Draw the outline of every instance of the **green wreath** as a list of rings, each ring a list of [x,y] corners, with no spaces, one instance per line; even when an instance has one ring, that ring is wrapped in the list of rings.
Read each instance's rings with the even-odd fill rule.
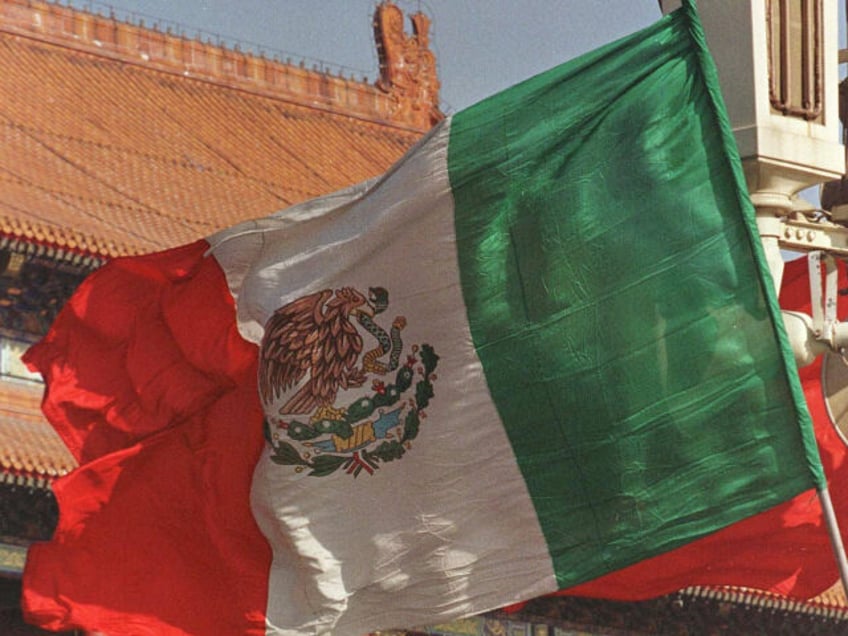
[[[264,424],[265,436],[273,448],[272,461],[280,465],[295,466],[298,472],[309,469],[309,476],[327,476],[341,469],[356,477],[364,470],[370,474],[379,469],[381,463],[397,460],[404,456],[411,441],[417,437],[424,412],[434,395],[433,382],[437,379],[433,373],[438,363],[439,357],[430,345],[424,344],[418,349],[417,345],[412,347],[413,356],[409,357],[408,362],[398,370],[393,384],[389,384],[369,396],[362,397],[347,406],[343,419],[326,419],[313,423],[306,423],[295,420],[288,423],[286,430],[288,438],[301,442],[307,442],[324,435],[333,434],[342,439],[349,439],[353,434],[353,425],[370,416],[378,409],[396,404],[412,388],[415,374],[412,367],[418,362],[414,354],[419,353],[421,365],[417,370],[421,378],[414,386],[413,407],[407,414],[403,423],[403,433],[399,439],[381,441],[374,449],[364,448],[343,454],[327,453],[303,456],[291,442],[281,441],[266,417]]]

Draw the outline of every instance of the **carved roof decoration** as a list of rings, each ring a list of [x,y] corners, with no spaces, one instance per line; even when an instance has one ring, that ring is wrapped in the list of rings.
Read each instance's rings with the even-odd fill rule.
[[[423,104],[420,91],[412,90],[408,72],[397,77],[398,88],[383,77],[377,86],[134,25],[41,0],[0,0],[0,95],[3,106],[0,121],[0,235],[104,258],[146,252],[188,242],[245,219],[260,217],[287,206],[383,173],[440,117],[435,93],[430,104]]]
[[[288,99],[312,107],[324,107],[330,110],[396,126],[403,126],[422,132],[441,119],[437,91],[425,106],[428,117],[423,119],[404,117],[397,109],[395,89],[390,78],[384,75],[376,85],[322,69],[316,64],[309,70],[303,61],[295,64],[289,59],[284,62],[240,49],[238,43],[232,48],[173,33],[171,29],[162,32],[156,24],[152,27],[120,21],[114,15],[106,16],[44,0],[1,0],[0,5],[0,29],[89,52],[105,58],[176,73],[186,77],[204,78],[215,82]],[[413,36],[405,36],[403,12],[389,1],[376,7],[375,20],[386,22],[388,14],[393,25],[392,40],[405,43],[409,65],[414,57],[427,57],[432,63],[426,74],[408,73],[404,80],[405,88],[411,83],[428,84],[435,80],[435,57],[429,50],[428,30],[430,21],[422,12],[412,16]],[[377,41],[382,70],[384,43]],[[387,51],[395,59],[395,46],[390,44]]]
[[[411,16],[413,35],[407,35],[404,28],[404,14],[398,7],[390,2],[384,2],[376,9],[373,23],[380,64],[380,77],[376,86],[389,95],[394,103],[393,112],[405,119],[416,122],[423,126],[433,126],[441,117],[441,113],[433,110],[432,105],[439,103],[440,84],[438,79],[435,56],[430,49],[429,32],[431,21],[425,14],[418,12]]]

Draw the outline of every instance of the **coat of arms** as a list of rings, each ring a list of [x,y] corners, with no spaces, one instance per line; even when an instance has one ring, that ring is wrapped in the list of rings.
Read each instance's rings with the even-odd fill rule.
[[[266,413],[266,433],[274,451],[270,459],[281,465],[293,466],[298,473],[309,469],[309,475],[326,476],[341,469],[355,477],[363,471],[371,475],[384,463],[404,457],[418,433],[427,406],[434,395],[433,386],[438,358],[430,344],[411,345],[405,353],[402,332],[407,324],[405,316],[394,317],[388,332],[377,322],[388,307],[389,293],[382,287],[369,288],[367,297],[351,286],[335,290],[324,290],[298,299],[277,310],[267,322],[260,350],[259,389]],[[366,349],[366,339],[372,339],[374,347]]]

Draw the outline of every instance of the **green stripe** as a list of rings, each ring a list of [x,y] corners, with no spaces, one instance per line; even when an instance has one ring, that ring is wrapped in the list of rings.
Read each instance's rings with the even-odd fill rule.
[[[703,78],[719,128],[736,185],[736,191],[742,212],[740,216],[744,224],[749,246],[754,253],[757,266],[757,272],[764,287],[766,302],[771,319],[775,327],[774,333],[786,361],[793,361],[781,366],[793,395],[796,416],[800,425],[806,452],[806,461],[815,478],[817,489],[827,488],[827,483],[820,457],[812,423],[788,338],[786,334],[780,308],[771,275],[755,220],[755,212],[748,193],[741,160],[738,154],[735,140],[720,88],[717,70],[707,47],[706,38],[693,0],[684,0],[683,9],[687,14],[689,30],[692,38]]]
[[[452,120],[448,162],[456,209],[457,248],[471,332],[494,399],[537,510],[561,587],[566,587],[670,549],[763,510],[816,485],[822,467],[808,451],[812,428],[774,323],[776,301],[764,283],[760,249],[752,249],[751,214],[731,139],[716,120],[721,105],[704,82],[702,58],[689,13],[677,12],[644,31],[532,79],[460,113]]]

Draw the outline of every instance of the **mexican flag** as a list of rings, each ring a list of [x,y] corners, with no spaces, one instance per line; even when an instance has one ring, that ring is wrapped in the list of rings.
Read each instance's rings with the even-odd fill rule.
[[[714,550],[734,550],[732,528],[752,517],[783,527],[777,505],[799,499],[813,525],[821,519],[812,491],[825,485],[810,418],[788,348],[712,66],[694,10],[689,4],[652,27],[519,85],[445,120],[382,178],[231,228],[191,245],[158,254],[113,261],[83,284],[48,336],[26,356],[47,380],[44,410],[82,465],[54,486],[62,514],[54,540],[31,548],[23,583],[27,619],[53,629],[78,627],[112,634],[362,634],[377,629],[438,623],[576,586],[722,532],[731,532]],[[725,582],[803,594],[817,589],[830,552],[816,549],[773,568],[730,571]],[[700,582],[698,570],[684,565],[664,574],[664,592]]]

